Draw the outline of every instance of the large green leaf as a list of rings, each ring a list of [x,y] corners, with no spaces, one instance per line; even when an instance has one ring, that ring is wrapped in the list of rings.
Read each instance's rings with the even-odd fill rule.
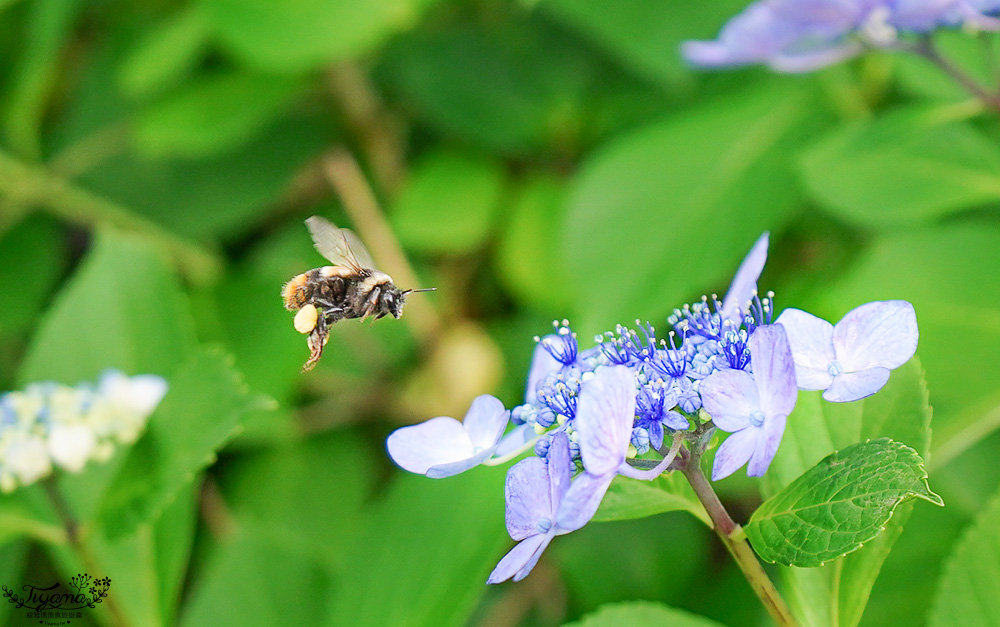
[[[802,169],[807,186],[818,201],[841,217],[863,225],[876,226],[902,222],[926,222],[946,214],[1000,200],[1000,149],[995,142],[947,109],[920,107],[900,111],[835,130],[807,150],[802,159]]]
[[[182,8],[148,30],[134,45],[127,56],[117,67],[118,82],[123,92],[133,97],[146,97],[177,83],[194,68],[207,46],[210,33],[208,24],[204,14],[197,5],[193,4]]]
[[[157,518],[185,486],[190,485],[200,471],[215,461],[216,452],[238,432],[247,413],[263,404],[264,400],[250,394],[240,376],[231,367],[231,358],[216,350],[206,350],[194,356],[169,382],[169,392],[151,418],[144,434],[129,451],[116,476],[104,495],[97,515],[106,534],[112,538],[130,534],[138,525]]]
[[[688,511],[707,525],[711,526],[711,520],[686,479],[676,471],[669,474],[662,475],[651,481],[645,481],[620,477],[616,478],[602,501],[599,509],[593,520],[597,522],[641,518],[669,511],[683,510]]]
[[[336,2],[321,0],[299,0],[293,3],[275,3],[268,0],[200,0],[201,5],[220,39],[230,50],[248,64],[267,71],[300,72],[316,69],[332,62],[356,56],[369,51],[395,32],[410,26],[433,0],[343,0]]]
[[[59,230],[53,222],[41,217],[31,217],[0,236],[0,284],[6,287],[0,291],[0,337],[25,332],[37,319],[39,311],[54,288],[65,263],[65,254],[59,245],[58,238]]]
[[[491,160],[466,154],[441,152],[426,156],[414,166],[414,170],[393,207],[391,222],[403,245],[416,250],[442,253],[469,253],[482,245],[493,229],[504,183],[504,174],[499,164]]]
[[[646,601],[632,601],[603,606],[600,610],[585,616],[581,619],[572,623],[568,623],[566,627],[615,627],[623,625],[669,625],[673,627],[722,627],[721,623],[681,610],[657,603]]]
[[[148,373],[170,375],[190,353],[195,345],[193,324],[188,302],[162,253],[153,242],[141,237],[104,229],[97,232],[93,247],[69,283],[43,318],[30,346],[19,374],[21,383],[50,380],[73,384],[86,380],[94,381],[105,368],[117,368],[129,374]]]
[[[854,551],[883,531],[884,527],[899,504],[912,498],[921,498],[940,506],[944,504],[939,496],[930,491],[922,459],[912,448],[886,438],[856,444],[829,456],[761,505],[755,512],[745,530],[755,550],[766,561],[802,567],[816,567]]]
[[[557,317],[568,309],[570,300],[566,280],[567,272],[560,251],[552,243],[558,241],[558,230],[563,222],[566,195],[565,184],[553,178],[539,177],[527,182],[505,208],[506,218],[494,259],[497,273],[512,295],[527,305]]]
[[[441,481],[413,475],[400,475],[384,499],[365,516],[343,559],[343,574],[334,591],[326,624],[333,625],[377,626],[462,625],[467,623],[476,603],[486,590],[485,581],[496,560],[510,541],[503,528],[503,471],[498,468],[481,468]]]
[[[789,162],[789,144],[796,142],[792,136],[811,108],[807,97],[793,88],[782,87],[756,90],[645,126],[590,155],[572,185],[563,244],[578,313],[581,336],[588,336],[638,318],[657,320],[694,294],[710,291],[717,284],[722,291],[744,255],[762,232],[783,222],[799,200]],[[688,255],[679,251],[692,242],[711,242],[712,255]]]
[[[200,77],[151,105],[139,115],[135,123],[134,140],[141,155],[148,158],[181,157],[200,157],[216,154],[247,143],[283,113],[285,108],[298,91],[298,81],[282,77],[237,72]]]
[[[997,493],[977,517],[975,523],[967,529],[947,560],[928,619],[929,627],[959,626],[963,627],[996,626],[1000,617],[1000,597],[997,593],[1000,588],[1000,493]]]
[[[679,52],[681,42],[690,39],[714,39],[725,20],[747,5],[743,0],[727,0],[718,2],[693,4],[682,0],[621,0],[610,5],[599,0],[546,0],[540,4],[542,9],[571,25],[594,40],[597,44],[631,70],[651,79],[673,85],[682,80],[688,72]]]

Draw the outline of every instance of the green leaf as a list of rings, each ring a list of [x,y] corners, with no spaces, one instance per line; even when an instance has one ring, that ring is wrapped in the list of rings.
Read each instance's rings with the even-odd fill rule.
[[[231,358],[215,350],[205,350],[194,356],[169,382],[169,391],[150,420],[145,432],[131,449],[103,498],[98,514],[100,522],[111,539],[132,533],[138,525],[157,518],[185,486],[193,482],[198,472],[214,462],[216,452],[237,433],[246,414],[263,403],[261,398],[250,395],[240,377],[231,367]]]
[[[129,374],[150,373],[170,375],[193,349],[195,342],[193,324],[187,301],[162,252],[150,241],[144,238],[107,229],[97,230],[95,243],[70,281],[42,320],[19,372],[19,381],[23,384],[34,381],[53,380],[72,385],[85,380],[94,381],[106,368],[117,368]]]
[[[581,620],[566,624],[566,627],[617,627],[623,625],[669,625],[673,627],[722,627],[721,623],[681,610],[658,603],[646,601],[631,601],[607,605],[599,610],[585,616]]]
[[[393,207],[391,222],[403,245],[414,250],[442,253],[465,253],[474,251],[482,245],[492,230],[504,183],[503,171],[498,164],[490,160],[463,154],[439,152],[428,155],[416,164],[407,184]]]
[[[1000,588],[1000,492],[997,492],[955,546],[945,565],[928,619],[928,627],[946,627],[950,626],[973,627],[996,625],[1000,612],[1000,597],[997,593]]]
[[[343,576],[338,581],[325,625],[375,626],[465,625],[486,587],[484,582],[504,549],[511,545],[504,530],[502,489],[504,474],[500,468],[481,468],[446,480],[431,480],[422,476],[400,475],[385,498],[363,519],[344,556]],[[406,573],[405,577],[395,577],[390,585],[371,585],[376,581],[383,581],[386,573]]]
[[[64,268],[65,254],[58,242],[59,230],[54,222],[39,216],[24,220],[0,237],[0,285],[9,286],[0,291],[0,336],[25,333],[34,323],[41,308],[53,290]]]
[[[4,92],[0,100],[0,119],[8,144],[19,157],[34,161],[42,154],[42,125],[54,90],[58,84],[56,79],[61,69],[64,48],[68,46],[73,26],[85,4],[79,0],[37,0],[28,4],[28,17],[25,31],[15,35],[22,44],[10,82],[4,86]]]
[[[914,305],[920,328],[919,354],[932,395],[935,433],[933,453],[927,460],[932,467],[939,467],[980,441],[1000,426],[1000,391],[995,374],[996,355],[1000,353],[1000,281],[984,280],[984,268],[1000,268],[1000,232],[992,220],[944,225],[875,238],[840,280],[827,284],[814,302],[803,304],[804,308],[834,322],[855,305],[874,300],[905,299]],[[961,346],[961,367],[956,367],[955,346]],[[956,302],[967,315],[956,316]]]
[[[912,448],[886,438],[856,444],[829,456],[760,506],[745,529],[753,547],[765,561],[803,567],[818,566],[854,551],[882,532],[897,505],[916,496],[942,507],[944,502],[928,488],[922,459]]]
[[[322,616],[324,598],[331,584],[330,567],[313,554],[293,550],[260,533],[254,526],[241,526],[222,541],[201,573],[200,584],[186,604],[179,624],[183,627],[210,626],[228,624],[261,625],[299,625],[316,624],[318,616]],[[248,594],[233,594],[234,590],[245,590]]]
[[[600,0],[545,0],[539,4],[544,11],[567,23],[594,40],[597,44],[628,68],[650,79],[667,84],[681,83],[690,72],[678,52],[682,41],[701,38],[713,40],[726,20],[746,6],[744,0],[726,0],[717,2],[693,4],[682,0],[618,0],[612,8]]]
[[[200,5],[204,10],[220,40],[235,54],[251,66],[267,71],[292,73],[317,69],[335,61],[358,56],[371,50],[396,31],[405,29],[417,20],[421,12],[435,0],[343,0],[336,2],[321,0],[298,0],[293,3],[275,3],[268,0],[201,0]]]
[[[139,152],[145,157],[201,157],[222,152],[235,146],[244,145],[282,113],[299,88],[298,81],[280,77],[239,73],[232,73],[200,78],[151,106],[139,115],[135,125],[134,141]]]
[[[148,96],[178,82],[193,69],[209,43],[210,29],[203,13],[195,3],[181,9],[153,27],[141,37],[118,67],[118,81],[124,93],[137,98]]]
[[[572,184],[563,247],[580,320],[579,333],[584,337],[613,327],[615,323],[637,319],[659,319],[685,299],[720,283],[722,291],[746,252],[762,232],[781,223],[799,201],[788,157],[790,137],[812,108],[802,93],[785,87],[752,91],[647,125],[591,154]],[[674,242],[712,241],[713,255],[680,256]],[[596,294],[595,277],[607,277],[611,271],[614,279],[602,281]]]
[[[558,249],[553,243],[558,241],[560,229],[564,219],[566,190],[563,182],[547,177],[540,177],[527,182],[505,209],[506,221],[494,260],[497,273],[513,296],[540,311],[559,312],[568,310],[571,300],[566,279],[568,273]]]
[[[617,477],[607,492],[593,521],[598,522],[642,518],[669,511],[683,510],[689,512],[708,526],[712,524],[710,519],[687,480],[676,471],[666,475],[662,475],[650,482],[622,477]]]
[[[875,395],[853,403],[830,403],[823,401],[819,392],[800,392],[795,410],[790,416],[780,448],[762,483],[766,497],[773,495],[833,451],[861,440],[887,437],[912,444],[920,456],[926,456],[929,447],[931,410],[928,404],[928,392],[919,360],[915,358],[893,372],[887,385]],[[885,526],[885,531],[858,550],[822,569],[785,568],[780,572],[785,580],[788,601],[804,625],[853,627],[860,620],[873,585],[892,546],[901,533],[911,508],[908,503],[901,504]]]
[[[896,223],[927,222],[948,214],[1000,200],[1000,147],[968,123],[955,117],[964,113],[955,109],[918,107],[894,112],[881,117],[835,130],[806,151],[801,162],[805,183],[818,201],[838,216],[864,226],[875,227]]]

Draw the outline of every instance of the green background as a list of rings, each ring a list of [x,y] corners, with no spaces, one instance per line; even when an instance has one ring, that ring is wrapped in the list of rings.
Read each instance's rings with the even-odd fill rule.
[[[172,389],[136,446],[57,482],[88,534],[89,563],[69,549],[38,485],[0,496],[0,584],[49,581],[87,570],[112,579],[109,607],[88,611],[86,620],[102,624],[556,625],[622,600],[663,603],[608,607],[580,624],[674,620],[678,624],[767,624],[767,617],[711,532],[689,512],[675,511],[637,520],[595,523],[555,541],[526,581],[486,588],[486,575],[511,545],[503,526],[503,468],[481,468],[443,481],[405,474],[386,458],[383,439],[395,428],[439,415],[461,417],[476,394],[495,393],[509,408],[520,402],[535,335],[546,334],[553,319],[569,318],[585,347],[596,333],[642,318],[661,328],[672,308],[724,289],[743,256],[762,231],[771,231],[771,253],[760,286],[777,292],[777,306],[802,308],[833,321],[870,300],[907,299],[916,309],[921,335],[918,353],[934,413],[927,468],[944,509],[917,502],[882,570],[861,625],[946,625],[977,610],[965,576],[994,591],[1000,586],[1000,511],[996,504],[1000,415],[1000,131],[999,121],[922,60],[878,53],[806,76],[781,76],[759,69],[701,74],[686,67],[677,53],[681,40],[713,37],[744,2],[689,3],[678,0],[478,0],[190,0],[0,0],[0,391],[47,379],[75,385],[110,367],[167,377]],[[438,288],[410,298],[403,320],[339,323],[316,370],[299,374],[309,351],[278,296],[288,278],[321,264],[302,221],[314,213],[355,229],[400,286]],[[768,489],[738,475],[716,485],[737,521],[746,523]],[[977,77],[990,78],[976,36],[941,32],[938,43]],[[25,611],[2,605],[0,624],[19,624]]]

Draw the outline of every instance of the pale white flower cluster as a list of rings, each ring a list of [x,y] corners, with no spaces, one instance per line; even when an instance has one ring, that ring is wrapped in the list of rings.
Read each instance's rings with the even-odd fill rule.
[[[0,395],[0,491],[10,492],[20,485],[30,484],[50,474],[53,465],[71,472],[79,472],[89,460],[106,461],[112,456],[116,444],[126,445],[134,442],[142,431],[148,418],[167,391],[167,383],[163,378],[153,375],[140,375],[129,377],[118,371],[110,370],[103,373],[97,385],[87,382],[73,387],[50,382],[30,384],[22,391],[13,391]]]

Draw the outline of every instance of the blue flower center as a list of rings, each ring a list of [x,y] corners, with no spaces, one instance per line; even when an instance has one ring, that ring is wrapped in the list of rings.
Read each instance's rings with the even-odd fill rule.
[[[760,410],[754,410],[749,416],[749,421],[751,425],[758,428],[762,426],[765,420],[765,414]]]
[[[551,356],[563,365],[568,366],[572,365],[576,362],[578,355],[579,347],[576,335],[570,330],[568,320],[563,320],[561,326],[557,320],[554,324],[556,333],[541,339],[537,339]]]
[[[828,365],[827,369],[829,374],[835,377],[843,372],[843,368],[838,360],[832,360]]]
[[[552,521],[548,518],[540,518],[536,523],[536,530],[541,534],[546,534],[550,530],[552,526]]]

